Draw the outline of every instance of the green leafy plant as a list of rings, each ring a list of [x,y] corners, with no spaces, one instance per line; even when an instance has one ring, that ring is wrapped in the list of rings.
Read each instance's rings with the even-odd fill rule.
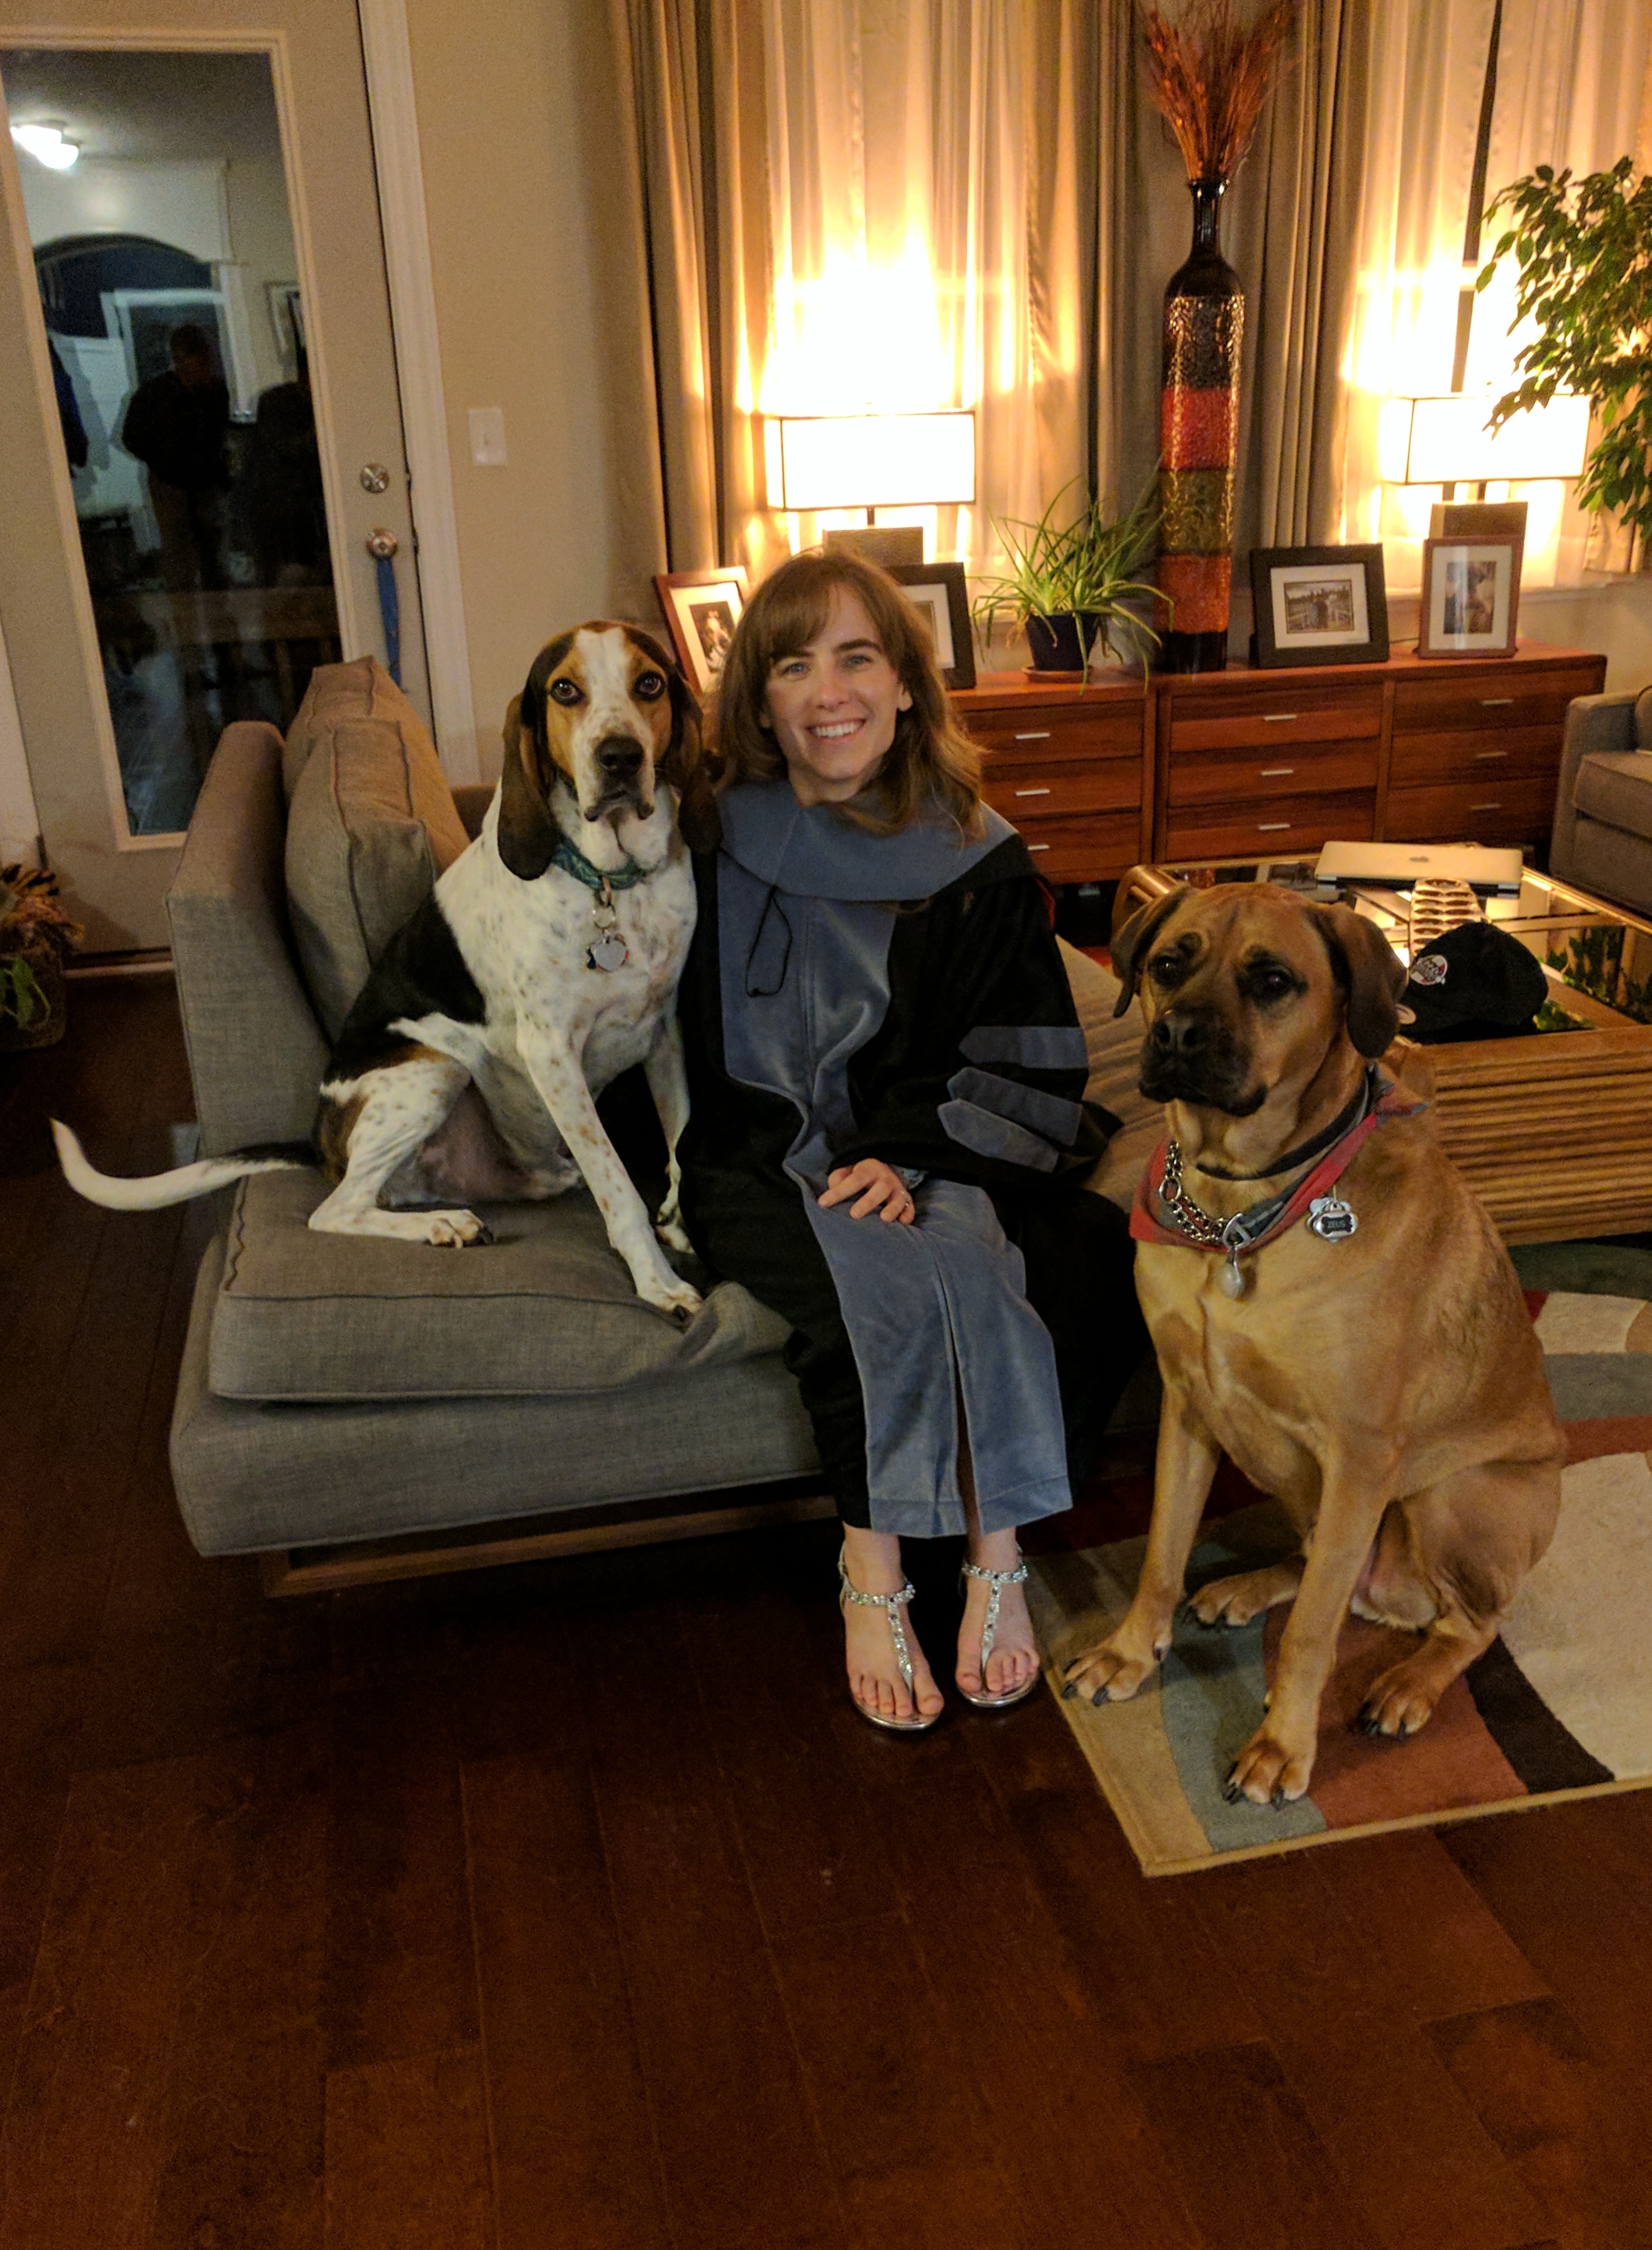
[[[1134,576],[1153,554],[1160,522],[1156,473],[1128,514],[1111,521],[1103,505],[1092,500],[1063,525],[1055,520],[1073,487],[1070,484],[1056,495],[1036,524],[1008,518],[992,521],[1008,564],[1005,573],[983,583],[971,612],[985,639],[1006,613],[1022,629],[1030,617],[1050,621],[1070,613],[1077,618],[1086,670],[1098,648],[1127,659],[1160,644],[1160,634],[1130,605],[1145,601],[1173,605],[1156,586]]]
[[[0,956],[0,1022],[11,1021],[21,1031],[29,1029],[50,1017],[51,1005],[26,956],[21,952]]]
[[[1512,252],[1517,265],[1517,321],[1532,318],[1538,333],[1516,354],[1515,370],[1525,379],[1496,402],[1490,419],[1492,429],[1564,390],[1589,397],[1601,425],[1576,491],[1587,510],[1617,512],[1637,535],[1643,568],[1652,551],[1652,174],[1634,181],[1634,160],[1625,155],[1612,169],[1578,178],[1546,165],[1504,188],[1486,209],[1488,221],[1502,211],[1508,221],[1476,284],[1487,288],[1500,260]]]

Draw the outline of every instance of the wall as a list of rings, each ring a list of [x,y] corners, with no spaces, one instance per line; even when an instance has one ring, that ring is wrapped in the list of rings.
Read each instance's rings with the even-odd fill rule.
[[[438,0],[407,0],[481,772],[498,774],[503,713],[548,634],[590,615],[624,615],[659,625],[649,574],[665,568],[655,454],[639,218],[630,198],[631,165],[616,158],[631,130],[609,10],[591,0],[493,0],[482,17]],[[506,466],[478,468],[471,459],[468,409],[503,409]]]

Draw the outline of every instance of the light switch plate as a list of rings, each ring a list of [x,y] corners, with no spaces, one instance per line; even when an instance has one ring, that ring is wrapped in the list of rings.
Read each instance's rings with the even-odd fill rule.
[[[474,465],[480,466],[502,466],[507,464],[503,410],[498,407],[472,407],[468,413],[471,448]]]

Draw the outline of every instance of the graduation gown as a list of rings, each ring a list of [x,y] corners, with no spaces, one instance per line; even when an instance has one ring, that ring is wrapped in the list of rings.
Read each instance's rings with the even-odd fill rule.
[[[722,847],[696,857],[699,920],[679,996],[692,1111],[680,1146],[683,1218],[701,1257],[795,1323],[789,1355],[844,1520],[896,1533],[929,1536],[965,1528],[956,1474],[961,1402],[982,1525],[990,1531],[1032,1521],[1070,1505],[1069,1448],[1082,1425],[1091,1433],[1140,1349],[1124,1218],[1097,1197],[1069,1192],[1105,1142],[1082,1101],[1087,1059],[1068,983],[1025,845],[995,813],[975,839],[936,818],[885,839],[859,829],[829,806],[801,807],[786,781],[734,784],[719,797]],[[909,1175],[918,1214],[910,1228],[817,1205],[830,1170],[876,1155]],[[1125,1352],[1105,1350],[1112,1325]]]

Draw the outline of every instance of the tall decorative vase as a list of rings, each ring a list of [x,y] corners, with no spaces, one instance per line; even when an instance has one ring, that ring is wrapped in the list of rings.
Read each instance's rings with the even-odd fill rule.
[[[1239,276],[1220,254],[1218,222],[1226,179],[1214,176],[1189,181],[1194,209],[1192,254],[1167,284],[1165,299],[1160,495],[1162,523],[1156,583],[1174,604],[1157,662],[1165,671],[1191,673],[1222,670],[1226,664],[1244,300]]]

